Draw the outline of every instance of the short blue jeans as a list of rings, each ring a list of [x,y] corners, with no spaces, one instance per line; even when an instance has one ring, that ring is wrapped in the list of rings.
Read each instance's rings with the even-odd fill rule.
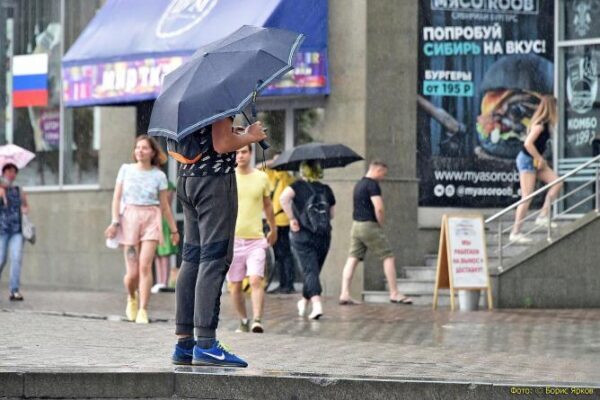
[[[21,233],[14,234],[0,234],[0,276],[7,261],[7,256],[10,256],[10,276],[9,289],[11,293],[19,291],[22,261],[23,237]]]
[[[519,172],[519,173],[526,172],[531,172],[535,173],[535,169],[532,157],[526,154],[522,151],[520,151],[517,156],[516,161],[517,168]]]

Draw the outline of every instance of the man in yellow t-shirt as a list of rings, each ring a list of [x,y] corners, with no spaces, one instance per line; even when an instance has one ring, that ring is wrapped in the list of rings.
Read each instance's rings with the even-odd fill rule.
[[[234,253],[232,262],[227,277],[231,289],[232,301],[241,321],[238,331],[261,333],[265,331],[261,321],[264,302],[264,291],[263,284],[266,256],[266,249],[277,241],[277,234],[268,178],[265,173],[254,168],[251,164],[251,146],[246,146],[236,151],[236,157],[237,167],[236,174],[238,197],[238,212],[235,230]],[[251,290],[251,296],[253,315],[253,320],[251,326],[247,316],[245,298],[242,292],[242,281],[248,275]],[[266,238],[263,232],[262,216],[264,211],[270,230]]]
[[[279,276],[279,285],[276,289],[267,291],[271,293],[290,294],[295,292],[294,286],[295,276],[295,269],[293,256],[291,250],[289,238],[289,227],[290,223],[288,218],[281,206],[280,197],[283,190],[294,182],[294,177],[286,171],[279,171],[268,168],[265,171],[269,178],[273,208],[275,216],[275,222],[277,226],[278,239],[273,247],[275,258],[275,268],[278,272]],[[267,166],[277,159],[277,154],[273,159],[267,162]]]

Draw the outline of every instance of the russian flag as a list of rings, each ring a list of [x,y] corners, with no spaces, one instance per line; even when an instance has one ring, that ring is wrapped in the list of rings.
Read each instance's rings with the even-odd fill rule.
[[[14,56],[12,61],[13,85],[13,108],[36,106],[44,107],[48,105],[48,54],[34,54],[32,55],[26,55]]]

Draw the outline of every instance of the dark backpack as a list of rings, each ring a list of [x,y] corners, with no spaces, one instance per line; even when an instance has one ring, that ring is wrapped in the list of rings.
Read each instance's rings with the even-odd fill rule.
[[[299,220],[301,226],[313,233],[323,235],[327,234],[331,231],[330,210],[331,206],[327,199],[324,189],[316,190],[311,183],[305,183],[311,192],[311,195],[306,202],[299,214],[300,216]]]

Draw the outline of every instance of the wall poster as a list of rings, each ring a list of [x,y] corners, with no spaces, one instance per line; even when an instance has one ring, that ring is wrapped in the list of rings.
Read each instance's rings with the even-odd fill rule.
[[[521,148],[532,115],[542,94],[552,94],[554,78],[554,2],[540,0],[420,0],[419,20],[418,115],[417,142],[420,185],[419,206],[448,207],[506,207],[520,198],[519,179],[514,160]]]

